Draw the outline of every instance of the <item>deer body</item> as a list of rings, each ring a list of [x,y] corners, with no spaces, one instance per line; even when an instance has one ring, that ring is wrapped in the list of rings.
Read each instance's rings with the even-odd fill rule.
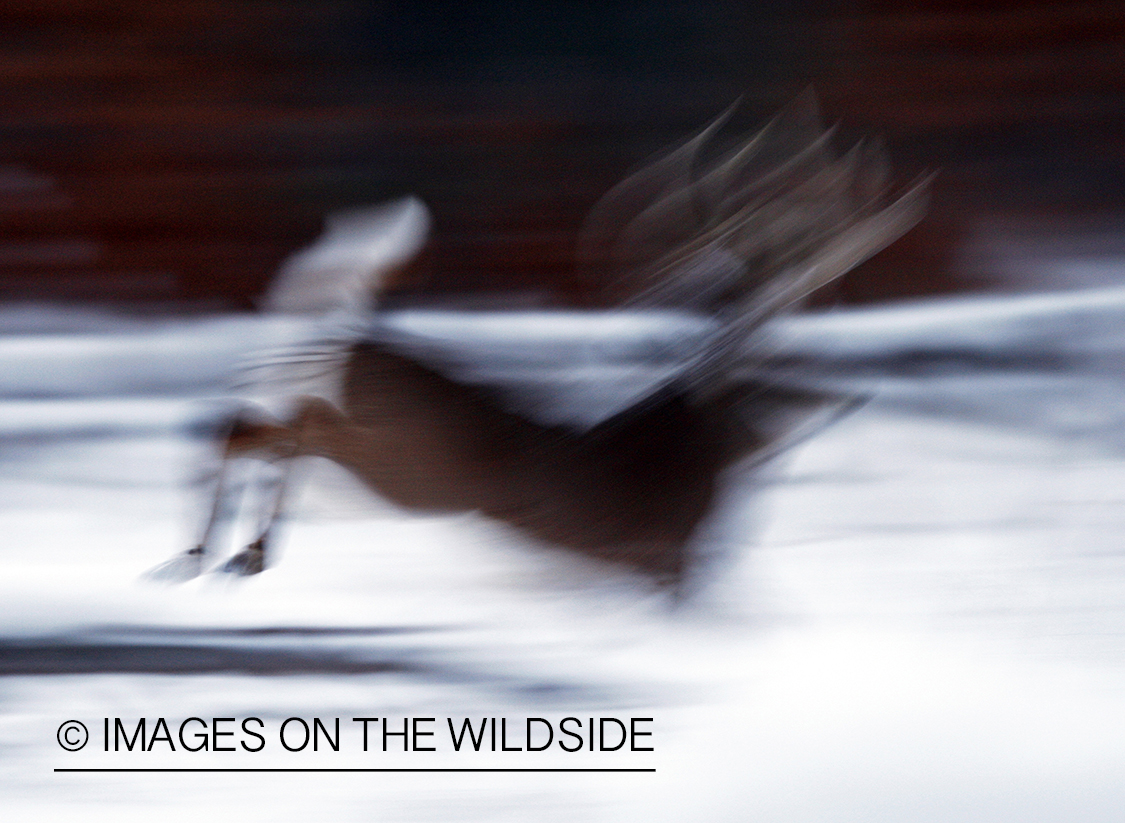
[[[240,423],[231,433],[225,450],[230,457],[265,450],[275,457],[322,456],[348,468],[380,496],[407,509],[423,511],[477,511],[511,525],[548,544],[566,547],[596,558],[628,565],[661,580],[677,580],[686,566],[685,552],[690,536],[709,509],[719,471],[753,449],[758,442],[736,415],[737,404],[727,395],[706,404],[692,405],[683,393],[669,388],[587,430],[543,425],[503,409],[486,390],[458,383],[376,342],[352,345],[344,362],[342,409],[320,398],[303,397],[291,425]]]
[[[322,455],[348,468],[380,496],[409,510],[478,511],[545,543],[629,566],[665,582],[680,579],[688,565],[692,536],[713,506],[723,470],[750,454],[766,454],[776,438],[761,424],[778,398],[806,405],[824,401],[823,395],[777,392],[753,378],[755,337],[766,322],[890,243],[921,218],[925,180],[893,199],[886,197],[886,165],[877,149],[861,145],[840,159],[833,153],[810,98],[805,98],[709,167],[697,156],[728,115],[611,190],[589,215],[578,253],[586,271],[611,272],[602,291],[607,300],[704,314],[711,329],[675,352],[664,377],[596,426],[554,425],[513,411],[494,393],[381,336],[358,333],[336,350],[340,390],[333,399],[302,397],[290,421],[236,421],[224,446],[224,458],[250,454],[286,463],[305,455]],[[429,229],[428,212],[418,200],[408,199],[393,206],[331,218],[325,239],[287,261],[267,298],[272,310],[311,314],[346,310],[360,330],[386,275],[405,266],[424,247]],[[200,546],[156,570],[159,579],[183,579],[201,572],[227,492],[222,481]],[[268,544],[284,503],[285,474],[259,538],[222,568],[247,575],[265,569]]]

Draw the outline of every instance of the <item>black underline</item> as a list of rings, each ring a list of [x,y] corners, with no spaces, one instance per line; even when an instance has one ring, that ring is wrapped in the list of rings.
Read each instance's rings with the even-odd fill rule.
[[[511,768],[55,768],[53,772],[60,773],[92,772],[107,773],[132,772],[159,773],[176,772],[206,772],[210,773],[233,772],[557,772],[655,772],[656,768],[516,768]]]

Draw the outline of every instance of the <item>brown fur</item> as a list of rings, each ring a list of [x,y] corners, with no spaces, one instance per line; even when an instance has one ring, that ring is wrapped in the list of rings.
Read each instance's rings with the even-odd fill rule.
[[[721,471],[748,453],[763,459],[787,440],[785,416],[772,421],[775,406],[814,408],[832,398],[737,379],[755,365],[746,348],[763,325],[893,241],[922,217],[928,183],[922,180],[893,198],[887,187],[887,165],[878,146],[860,146],[838,159],[816,113],[815,101],[807,94],[733,151],[710,161],[700,155],[730,114],[729,110],[697,135],[614,187],[593,210],[583,232],[580,256],[585,267],[606,274],[605,293],[639,306],[687,309],[710,314],[722,328],[680,363],[679,381],[589,430],[542,425],[509,412],[487,390],[462,384],[376,342],[356,342],[346,350],[340,407],[318,398],[303,397],[289,423],[236,423],[226,442],[226,456],[255,453],[270,460],[320,454],[348,468],[382,496],[410,510],[479,511],[552,545],[633,567],[664,581],[680,580],[687,566],[690,538],[712,506]],[[401,256],[422,246],[430,221],[420,201],[408,200],[334,221],[322,242],[291,260],[272,293],[271,306],[288,311],[357,310],[376,294]],[[284,508],[284,472],[261,536],[225,565],[225,570],[249,575],[264,569],[272,526]],[[199,573],[223,507],[223,478],[201,545],[158,573],[169,578]],[[370,254],[394,237],[401,245],[382,266]],[[358,242],[365,231],[381,233],[373,247]]]
[[[348,468],[384,498],[409,509],[431,511],[477,511],[510,524],[536,538],[598,558],[628,565],[662,580],[677,580],[685,569],[687,540],[710,507],[719,471],[758,444],[738,421],[733,394],[696,406],[675,390],[667,390],[585,432],[540,425],[504,410],[485,390],[455,382],[409,359],[370,342],[352,346],[345,366],[343,410],[319,398],[302,397],[291,425],[239,423],[226,442],[229,456],[264,451],[276,456],[319,455]]]

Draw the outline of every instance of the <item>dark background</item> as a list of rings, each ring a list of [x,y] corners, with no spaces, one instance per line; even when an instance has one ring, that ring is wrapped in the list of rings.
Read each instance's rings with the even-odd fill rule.
[[[0,12],[0,300],[127,301],[133,306],[251,307],[282,258],[318,235],[326,212],[410,193],[421,195],[436,215],[435,242],[424,266],[395,284],[400,298],[519,290],[547,302],[584,305],[597,299],[573,274],[573,243],[584,214],[604,190],[654,152],[698,129],[741,95],[740,124],[749,129],[812,83],[829,122],[842,120],[842,138],[881,133],[903,182],[926,169],[939,169],[930,216],[915,232],[850,275],[830,299],[860,302],[972,288],[1019,288],[962,253],[980,225],[1013,227],[1026,234],[1119,230],[1125,192],[1125,3],[953,2],[949,1],[754,3],[721,1],[515,3],[234,0],[8,0]]]

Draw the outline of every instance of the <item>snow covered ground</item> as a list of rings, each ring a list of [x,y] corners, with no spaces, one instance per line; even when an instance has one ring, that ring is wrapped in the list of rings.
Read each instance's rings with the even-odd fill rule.
[[[212,574],[172,589],[142,582],[142,572],[190,545],[203,513],[206,472],[214,467],[207,429],[229,406],[226,380],[246,353],[299,340],[306,330],[283,318],[241,316],[160,320],[20,307],[0,311],[0,803],[3,819],[333,820],[854,821],[1118,821],[1125,802],[1125,381],[1125,290],[1106,288],[1064,294],[965,298],[795,318],[778,328],[777,340],[820,376],[874,398],[755,476],[731,485],[712,528],[733,549],[723,568],[693,600],[677,606],[632,579],[525,545],[517,535],[472,515],[407,516],[378,503],[332,466],[314,461],[276,566],[256,578],[231,581]],[[653,751],[452,751],[445,719],[507,718],[509,746],[522,746],[526,717],[567,718],[640,718]],[[535,324],[536,334],[586,341],[584,368],[693,333],[669,320],[664,325],[593,330]],[[432,718],[434,752],[363,748],[357,717]],[[507,769],[653,769],[601,772],[55,772],[72,768]],[[289,717],[341,723],[340,751],[286,751],[277,732]],[[237,718],[218,742],[238,750],[186,752],[176,732],[190,718]],[[143,716],[148,733],[165,717],[172,742],[113,752],[112,723],[119,717],[131,732]],[[88,746],[67,752],[55,736],[68,719],[88,726]],[[264,750],[242,750],[256,741],[237,724],[259,718]]]

